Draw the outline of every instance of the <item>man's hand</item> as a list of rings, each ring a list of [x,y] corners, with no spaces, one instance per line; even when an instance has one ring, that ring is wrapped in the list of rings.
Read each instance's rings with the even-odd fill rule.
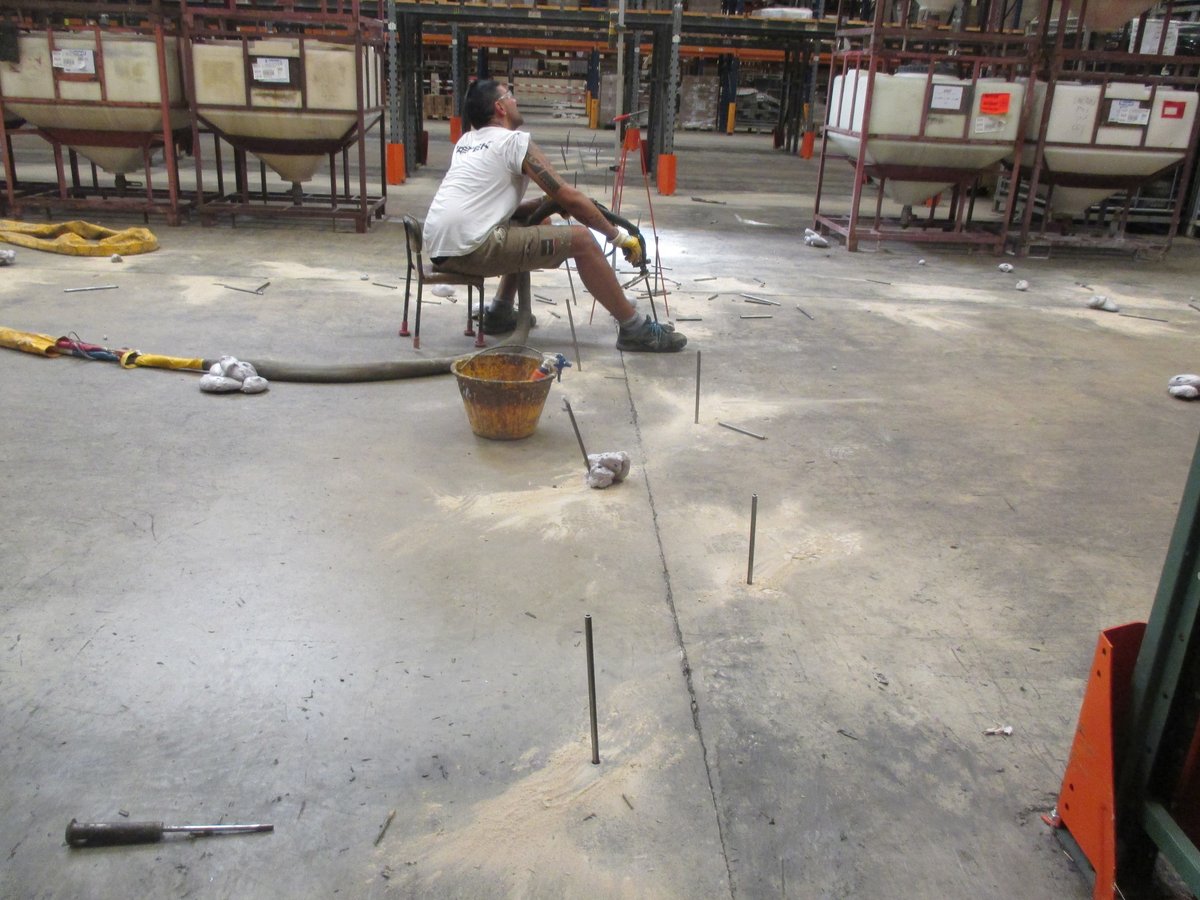
[[[642,243],[638,236],[631,235],[625,228],[618,226],[616,236],[610,240],[611,244],[621,250],[627,262],[633,265],[640,265],[642,261]]]

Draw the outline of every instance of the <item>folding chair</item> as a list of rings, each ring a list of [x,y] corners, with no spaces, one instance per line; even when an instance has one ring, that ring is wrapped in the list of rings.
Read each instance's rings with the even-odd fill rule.
[[[480,277],[440,271],[423,258],[423,222],[412,216],[405,214],[402,218],[406,239],[407,267],[402,324],[398,333],[402,336],[409,336],[408,319],[412,280],[415,272],[417,285],[415,321],[412,334],[414,350],[420,348],[421,309],[424,284],[462,285],[467,287],[467,325],[463,334],[476,337],[475,346],[480,347],[486,346],[482,326],[476,329],[473,308],[473,291],[478,290],[481,319],[484,306],[484,278]]]

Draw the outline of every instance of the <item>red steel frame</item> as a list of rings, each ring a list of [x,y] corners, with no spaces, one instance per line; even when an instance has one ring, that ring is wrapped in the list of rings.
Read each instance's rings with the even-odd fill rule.
[[[29,20],[22,22],[23,27],[46,32],[51,52],[55,33],[94,34],[96,73],[82,78],[54,70],[54,99],[4,97],[0,91],[0,148],[5,174],[5,203],[10,214],[21,215],[26,208],[65,208],[90,211],[128,211],[163,214],[170,225],[179,224],[182,209],[175,136],[170,124],[170,110],[185,108],[182,100],[173,107],[169,95],[165,46],[168,40],[178,40],[177,28],[152,11],[146,23],[136,27],[113,27],[98,24],[55,27]],[[31,128],[52,145],[58,182],[54,186],[26,184],[19,193],[9,133],[2,119],[6,99],[28,105],[93,106],[96,101],[69,101],[59,97],[59,84],[74,80],[96,81],[100,87],[102,105],[115,108],[159,108],[161,115],[161,132],[120,132],[89,129]],[[153,35],[156,44],[160,92],[158,104],[113,101],[108,98],[104,70],[103,35],[115,33]],[[144,154],[145,198],[135,198],[125,194],[121,177],[115,189],[100,189],[96,167],[92,166],[92,187],[81,184],[76,153],[69,149],[71,179],[68,183],[62,149],[74,145],[141,148]],[[161,146],[167,170],[165,191],[153,188],[152,153]],[[60,12],[58,4],[47,3],[38,12]],[[91,12],[98,14],[109,8],[108,4],[94,4]]]
[[[835,50],[830,68],[827,98],[832,106],[835,76],[865,69],[867,78],[861,134],[827,124],[824,129],[814,208],[814,228],[843,235],[848,250],[855,251],[862,239],[927,243],[955,243],[987,247],[997,253],[1003,250],[1006,225],[1012,212],[1011,200],[1001,223],[974,224],[973,187],[988,169],[871,164],[866,161],[871,140],[920,143],[956,143],[967,137],[971,116],[965,115],[962,138],[925,137],[935,64],[946,60],[948,48],[958,51],[951,59],[961,68],[969,67],[973,95],[981,76],[1014,80],[1028,72],[1030,40],[1023,35],[919,29],[887,24],[888,11],[899,14],[900,21],[908,21],[909,0],[890,5],[882,1],[876,4],[875,20],[870,27],[842,29],[836,35],[836,44],[851,43],[861,45],[856,49]],[[876,74],[892,72],[903,63],[926,66],[925,96],[918,136],[872,133],[870,126]],[[936,206],[931,204],[926,222],[915,225],[908,217],[883,217],[884,186],[887,179],[948,182],[953,186],[946,219],[936,220]],[[849,215],[833,215],[821,212],[827,161],[831,156],[828,137],[831,132],[859,137],[858,154],[850,161],[855,168]],[[877,182],[874,215],[869,225],[862,225],[861,203],[868,176]],[[999,141],[1019,158],[1025,118],[1031,99],[1027,90],[1022,110],[1013,112],[1021,116],[1015,143]],[[857,92],[851,98],[851,119],[856,111]],[[975,140],[974,145],[985,146],[990,142]]]
[[[321,0],[298,7],[294,0],[280,0],[248,9],[231,0],[184,0],[184,73],[187,93],[192,99],[192,123],[196,154],[197,210],[204,224],[211,224],[218,215],[264,215],[270,217],[351,220],[359,233],[366,231],[372,218],[384,216],[387,191],[386,178],[380,178],[380,195],[368,196],[366,147],[368,131],[378,130],[379,169],[381,173],[386,152],[383,119],[384,22],[363,16],[360,0]],[[357,108],[355,125],[336,140],[257,139],[225,135],[196,109],[192,57],[193,45],[212,39],[240,41],[247,73],[245,106],[205,106],[218,109],[250,109],[249,41],[272,36],[298,39],[301,72],[307,41],[351,44],[355,47]],[[250,190],[246,153],[255,151],[304,155],[329,154],[329,194],[316,195],[297,192],[269,192],[266,185],[265,164],[260,167],[260,190]],[[217,170],[217,193],[205,193],[200,135],[202,131],[214,134],[214,160]],[[235,191],[225,194],[220,141],[233,146]],[[350,147],[357,150],[358,194],[351,194]],[[376,87],[377,104],[367,107],[364,92],[364,76],[369,75]],[[345,112],[310,107],[302,80],[300,108],[295,113]],[[366,72],[366,47],[375,46],[375,71]],[[341,153],[343,190],[339,193],[337,157]]]
[[[1128,83],[1150,86],[1150,110],[1160,87],[1200,90],[1200,57],[1183,57],[1163,54],[1173,11],[1168,1],[1156,54],[1133,54],[1085,49],[1087,0],[1083,0],[1072,28],[1071,9],[1064,3],[1055,21],[1055,32],[1050,33],[1050,17],[1043,12],[1036,45],[1046,50],[1040,67],[1048,85],[1034,157],[1027,166],[1016,165],[1009,191],[1010,199],[1019,194],[1022,183],[1026,189],[1019,225],[1009,236],[1016,253],[1023,256],[1035,245],[1054,246],[1122,247],[1140,252],[1166,253],[1179,226],[1188,194],[1188,182],[1195,163],[1197,142],[1200,137],[1200,110],[1195,116],[1187,150],[1180,162],[1149,176],[1089,175],[1050,172],[1045,165],[1045,147],[1131,150],[1130,145],[1105,145],[1097,143],[1105,99],[1111,84]],[[1111,188],[1113,193],[1123,191],[1125,195],[1113,229],[1081,233],[1065,222],[1057,233],[1048,230],[1049,216],[1042,214],[1039,229],[1032,228],[1037,186],[1045,186],[1052,195],[1055,186]],[[1045,139],[1056,85],[1063,80],[1100,84],[1101,94],[1090,144],[1056,144]],[[1165,237],[1129,239],[1125,231],[1135,190],[1177,168],[1182,172]],[[1149,128],[1144,129],[1136,149],[1155,150],[1145,144]],[[1149,12],[1140,17],[1138,35],[1145,35]],[[1068,35],[1075,47],[1067,47]]]

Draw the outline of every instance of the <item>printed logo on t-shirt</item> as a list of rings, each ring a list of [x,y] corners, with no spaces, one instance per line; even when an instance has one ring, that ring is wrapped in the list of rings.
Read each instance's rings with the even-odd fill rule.
[[[460,144],[456,145],[455,150],[456,154],[462,154],[480,151],[488,149],[491,145],[492,141],[486,141],[475,145],[464,145]]]

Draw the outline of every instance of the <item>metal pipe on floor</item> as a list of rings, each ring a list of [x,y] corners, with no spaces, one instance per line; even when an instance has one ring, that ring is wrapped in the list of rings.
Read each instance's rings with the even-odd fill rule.
[[[756,525],[758,498],[756,492],[752,497],[748,561],[747,578],[747,585],[753,584],[754,555],[755,549]]]
[[[589,705],[592,754],[592,764],[599,765],[597,713],[592,624],[592,619],[590,614],[585,614],[584,619]]]

